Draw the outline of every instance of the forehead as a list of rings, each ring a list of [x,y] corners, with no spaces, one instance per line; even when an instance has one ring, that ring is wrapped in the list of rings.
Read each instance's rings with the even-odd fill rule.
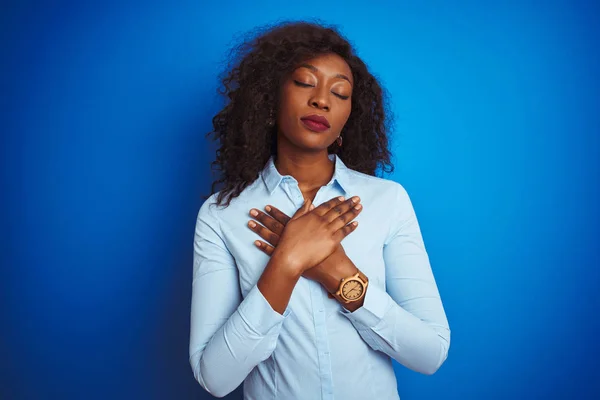
[[[336,54],[333,53],[316,56],[301,63],[295,68],[298,70],[306,69],[316,73],[320,73],[329,76],[333,77],[339,74],[343,74],[352,80],[352,72],[349,66],[343,58]]]

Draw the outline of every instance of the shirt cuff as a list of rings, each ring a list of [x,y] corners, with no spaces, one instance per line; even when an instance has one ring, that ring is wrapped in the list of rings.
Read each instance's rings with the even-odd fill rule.
[[[274,310],[261,292],[255,284],[241,303],[238,309],[239,314],[249,327],[258,334],[264,336],[273,328],[281,324],[286,317],[291,313],[291,309],[287,306],[283,315]]]
[[[375,285],[369,284],[367,288],[364,301],[362,306],[353,312],[349,311],[342,307],[341,313],[353,322],[356,322],[369,328],[374,328],[383,318],[388,308],[390,298],[386,291]]]

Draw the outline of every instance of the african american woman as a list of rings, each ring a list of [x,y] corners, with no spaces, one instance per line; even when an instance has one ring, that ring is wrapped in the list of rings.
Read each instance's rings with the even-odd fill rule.
[[[217,398],[225,396],[243,383],[244,398],[257,400],[280,399],[400,399],[392,359],[409,369],[428,375],[435,373],[447,357],[450,343],[450,329],[411,201],[402,184],[376,176],[376,169],[392,171],[388,139],[391,118],[383,89],[338,29],[311,22],[285,22],[262,30],[233,50],[234,57],[222,80],[227,104],[213,119],[213,134],[219,145],[213,165],[221,174],[198,212],[195,231],[189,356],[194,376],[202,387]]]

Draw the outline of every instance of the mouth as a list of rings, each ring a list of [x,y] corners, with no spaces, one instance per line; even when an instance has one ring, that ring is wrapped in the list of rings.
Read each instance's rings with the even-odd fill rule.
[[[302,123],[310,130],[317,132],[321,132],[325,131],[330,128],[329,123],[326,118],[321,116],[315,115],[310,115],[301,118]]]

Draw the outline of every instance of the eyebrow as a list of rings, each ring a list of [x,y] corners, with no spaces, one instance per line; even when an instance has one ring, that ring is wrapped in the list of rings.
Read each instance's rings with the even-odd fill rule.
[[[315,72],[318,72],[319,70],[318,68],[310,64],[306,63],[302,63],[297,67],[299,68],[303,67],[311,70]],[[351,81],[350,80],[346,75],[342,74],[337,74],[333,77],[338,78],[344,79],[346,80],[352,85]]]

